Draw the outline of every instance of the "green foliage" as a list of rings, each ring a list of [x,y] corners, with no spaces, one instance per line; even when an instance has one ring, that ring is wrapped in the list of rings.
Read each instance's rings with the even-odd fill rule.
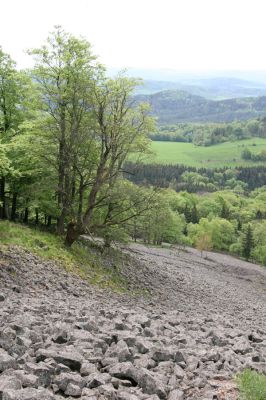
[[[264,374],[260,374],[254,371],[247,369],[242,373],[237,376],[237,383],[239,388],[240,394],[240,400],[265,400],[266,396],[266,377]]]
[[[251,160],[252,158],[252,154],[250,150],[251,149],[247,149],[247,148],[243,150],[241,154],[242,159],[245,160]]]
[[[232,243],[234,242],[235,238],[235,232],[233,224],[228,221],[218,217],[216,217],[209,221],[207,218],[202,218],[199,223],[195,225],[189,224],[188,227],[188,234],[191,238],[194,245],[198,242],[201,237],[207,234],[210,238],[210,242],[212,243],[214,249],[219,250],[227,250]]]

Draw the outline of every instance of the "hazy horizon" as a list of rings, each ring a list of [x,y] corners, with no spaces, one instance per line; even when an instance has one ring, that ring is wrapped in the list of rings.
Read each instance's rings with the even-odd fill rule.
[[[2,19],[0,29],[0,44],[17,62],[20,68],[32,66],[31,58],[24,53],[26,49],[41,46],[54,25],[62,25],[64,29],[76,35],[85,37],[93,46],[94,53],[99,56],[99,60],[109,68],[175,71],[181,73],[202,73],[208,71],[246,72],[251,71],[266,72],[266,58],[264,52],[264,18],[266,7],[262,0],[232,1],[215,2],[211,0],[158,0],[154,1],[128,0],[75,0],[49,0],[45,1],[23,0],[11,0],[1,5]]]

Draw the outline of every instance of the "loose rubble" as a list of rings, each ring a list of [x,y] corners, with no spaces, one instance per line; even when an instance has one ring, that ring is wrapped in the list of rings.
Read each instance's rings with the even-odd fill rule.
[[[76,276],[67,273],[50,262],[46,262],[27,252],[14,248],[0,252],[0,400],[48,400],[71,399],[94,400],[201,400],[236,400],[237,392],[233,379],[235,374],[248,367],[265,372],[266,342],[265,324],[266,306],[266,275],[261,267],[235,260],[226,256],[210,255],[208,260],[202,260],[194,250],[181,251],[162,249],[150,249],[136,245],[123,250],[134,257],[135,274],[149,285],[150,295],[117,294],[93,287]],[[132,268],[123,272],[128,279],[133,272]]]

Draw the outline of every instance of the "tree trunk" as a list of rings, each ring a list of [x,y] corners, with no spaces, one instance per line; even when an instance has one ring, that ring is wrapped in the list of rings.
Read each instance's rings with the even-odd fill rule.
[[[64,192],[62,197],[61,198],[61,214],[58,220],[57,233],[61,235],[63,235],[65,230],[65,220],[66,218],[69,213],[69,209],[71,198],[70,189],[71,191],[70,182],[69,170],[65,169],[64,175],[65,173],[64,186]]]
[[[78,238],[83,232],[82,231],[75,223],[71,222],[70,222],[67,227],[67,231],[65,240],[65,244],[67,247],[71,247],[72,245]]]
[[[65,224],[66,210],[67,209],[63,208],[61,214],[58,219],[57,224],[57,232],[59,235],[63,235],[65,231]]]
[[[52,219],[53,218],[49,215],[47,219],[47,227],[50,227],[51,225]]]
[[[38,208],[35,208],[35,225],[38,225],[39,223],[39,212]]]
[[[83,219],[83,223],[85,227],[88,226],[92,216],[95,205],[97,195],[101,187],[101,183],[100,180],[92,187],[88,200],[88,206]]]
[[[13,194],[12,201],[11,216],[11,220],[14,221],[15,221],[16,217],[17,201],[17,193],[14,192]]]
[[[58,205],[61,210],[61,214],[58,219],[57,228],[57,234],[64,234],[64,223],[66,214],[64,210],[66,202],[65,196],[66,196],[65,184],[66,172],[66,150],[65,148],[66,144],[65,140],[66,128],[66,109],[65,104],[61,104],[60,126],[61,136],[59,142],[59,151],[58,158],[59,162],[58,189]]]
[[[83,203],[84,187],[83,177],[80,178],[79,191],[78,208],[78,222],[81,223],[82,214],[83,210]]]
[[[24,212],[24,216],[23,221],[24,223],[28,224],[28,222],[29,212],[28,207],[26,207]]]
[[[6,219],[6,206],[5,189],[5,177],[2,177],[0,181],[0,204],[1,202],[0,211],[0,218],[2,219]]]

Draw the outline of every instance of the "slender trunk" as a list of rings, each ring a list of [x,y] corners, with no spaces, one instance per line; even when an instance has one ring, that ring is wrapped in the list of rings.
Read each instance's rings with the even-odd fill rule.
[[[47,225],[47,215],[45,214],[44,220],[44,224]]]
[[[6,205],[5,188],[5,183],[6,185],[5,177],[2,177],[0,181],[0,204],[1,202],[0,209],[0,218],[2,219],[6,219]]]
[[[78,208],[78,223],[81,223],[81,220],[83,208],[83,200],[84,190],[84,186],[83,177],[81,177],[79,187],[79,191]]]
[[[38,225],[39,223],[39,212],[38,208],[35,208],[35,225]]]
[[[88,226],[92,216],[95,205],[97,194],[101,187],[101,184],[99,180],[92,188],[90,194],[89,193],[88,206],[86,212],[83,219],[83,225],[84,227]]]
[[[15,191],[13,194],[12,201],[11,216],[11,220],[14,221],[15,221],[16,217],[17,201],[17,195],[18,195]]]
[[[28,223],[29,211],[28,207],[26,207],[24,211],[24,215],[23,222],[27,224]]]
[[[71,184],[71,204],[73,204],[75,199],[76,191],[76,178],[74,172],[73,174]]]
[[[50,227],[52,222],[52,217],[49,215],[47,219],[47,227]]]

